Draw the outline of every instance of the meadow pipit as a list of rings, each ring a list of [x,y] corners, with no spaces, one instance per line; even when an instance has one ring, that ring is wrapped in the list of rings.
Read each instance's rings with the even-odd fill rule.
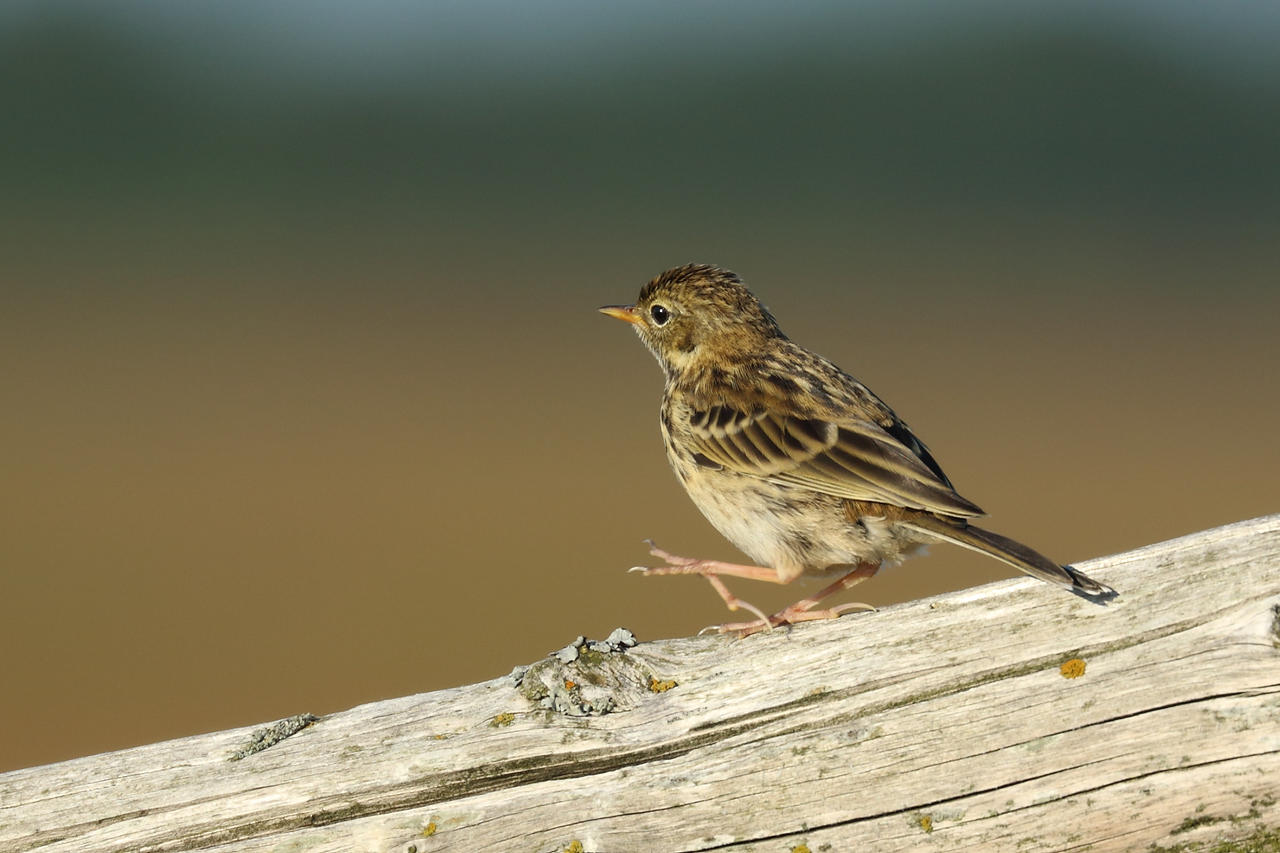
[[[637,569],[648,575],[697,574],[707,578],[731,610],[749,609],[758,620],[718,626],[719,630],[747,633],[784,624],[834,617],[860,603],[815,609],[824,598],[874,575],[884,562],[901,560],[929,542],[946,541],[995,557],[1027,574],[1098,601],[1115,595],[1114,591],[1069,566],[1061,566],[1024,545],[969,523],[984,511],[957,493],[927,448],[886,404],[851,375],[785,337],[771,314],[731,272],[708,265],[688,265],[667,271],[645,285],[635,306],[605,306],[599,311],[631,324],[666,372],[659,422],[670,465],[696,506],[727,539],[761,565],[752,566],[674,556],[649,543],[667,566]],[[720,576],[733,576],[786,584],[804,575],[839,576],[828,587],[770,616],[730,593]]]

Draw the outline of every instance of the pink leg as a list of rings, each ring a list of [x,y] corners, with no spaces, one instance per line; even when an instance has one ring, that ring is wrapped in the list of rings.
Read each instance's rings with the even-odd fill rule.
[[[814,595],[801,600],[774,615],[774,618],[780,618],[785,622],[809,621],[817,619],[835,618],[844,611],[856,608],[867,610],[874,610],[874,606],[853,602],[839,605],[825,610],[815,611],[812,608],[831,595],[849,588],[875,575],[880,567],[878,563],[863,563]]]
[[[647,576],[658,575],[695,574],[707,576],[722,575],[739,577],[781,584],[785,582],[780,579],[776,570],[772,568],[729,563],[713,560],[701,560],[672,555],[654,544],[651,540],[644,540],[650,547],[650,554],[667,562],[668,566],[656,567],[633,567],[631,571],[639,572]]]
[[[719,576],[724,575],[784,584],[774,568],[729,563],[713,560],[701,560],[673,555],[659,547],[650,540],[644,540],[650,547],[650,554],[665,561],[668,565],[660,567],[634,567],[630,570],[647,576],[689,574],[701,575],[708,580],[730,610],[746,609],[760,618],[752,622],[729,623],[704,629],[721,633],[738,632],[742,637],[780,625],[835,618],[849,609],[875,610],[873,606],[861,603],[848,603],[821,610],[813,610],[815,606],[831,595],[849,588],[874,575],[879,569],[879,563],[863,563],[814,595],[801,600],[767,618],[761,610],[733,595]]]
[[[741,608],[756,614],[759,620],[748,624],[756,626],[756,630],[772,630],[773,626],[769,618],[763,611],[751,604],[736,597],[731,592],[720,578],[714,574],[704,575],[720,596],[730,611],[736,611]],[[714,626],[718,629],[721,626]]]
[[[761,630],[772,630],[773,624],[763,611],[733,594],[718,575],[726,575],[779,583],[784,583],[773,568],[734,564],[711,560],[700,560],[672,555],[659,547],[650,540],[646,540],[652,555],[664,560],[669,565],[655,568],[637,566],[630,570],[647,575],[697,574],[705,577],[731,611],[746,609],[759,617],[757,621],[743,624],[754,626],[752,633]],[[719,630],[724,626],[718,626],[712,630]]]
[[[816,605],[831,595],[849,588],[874,575],[879,570],[879,563],[863,563],[814,595],[801,600],[768,618],[765,623],[771,626],[834,618],[851,609],[876,610],[873,606],[861,603],[851,602],[820,610],[812,610]],[[729,623],[713,629],[721,633],[738,632],[740,636],[747,636],[763,629],[762,622]]]

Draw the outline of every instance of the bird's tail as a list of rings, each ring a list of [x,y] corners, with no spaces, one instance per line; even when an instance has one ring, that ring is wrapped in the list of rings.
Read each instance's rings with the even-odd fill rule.
[[[1023,544],[987,530],[962,522],[958,524],[936,516],[922,513],[902,522],[911,527],[952,543],[993,557],[1033,577],[1068,589],[1090,598],[1114,598],[1117,593],[1111,588],[1094,580],[1070,566],[1062,566]]]

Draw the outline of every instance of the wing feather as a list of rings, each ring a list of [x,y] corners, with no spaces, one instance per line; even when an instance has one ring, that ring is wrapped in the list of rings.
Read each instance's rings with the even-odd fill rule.
[[[734,472],[825,493],[850,500],[877,502],[963,517],[981,516],[982,510],[956,493],[921,444],[899,420],[892,423],[893,432],[867,420],[834,421],[777,414],[761,408],[746,413],[727,406],[714,406],[704,411],[691,412],[689,424],[694,451]],[[910,446],[899,437],[910,437]]]

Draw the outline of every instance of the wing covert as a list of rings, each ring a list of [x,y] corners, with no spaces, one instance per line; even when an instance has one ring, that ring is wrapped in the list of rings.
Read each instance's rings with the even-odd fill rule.
[[[777,414],[762,408],[744,412],[724,405],[693,412],[690,419],[693,450],[733,472],[813,490],[851,500],[875,502],[965,517],[981,515],[983,511],[954,491],[947,480],[919,455],[884,428],[865,420],[834,421]]]

